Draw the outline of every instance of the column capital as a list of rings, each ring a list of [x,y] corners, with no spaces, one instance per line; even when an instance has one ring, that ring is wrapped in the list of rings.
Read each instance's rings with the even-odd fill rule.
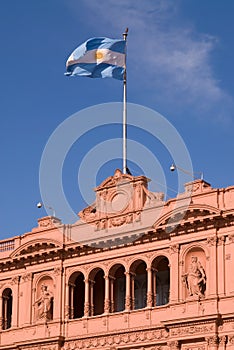
[[[207,337],[206,340],[207,344],[211,346],[214,346],[219,344],[219,337],[217,335],[213,335],[215,336]]]
[[[171,349],[175,350],[179,349],[179,341],[175,340],[176,341],[171,341],[167,342],[168,347]]]

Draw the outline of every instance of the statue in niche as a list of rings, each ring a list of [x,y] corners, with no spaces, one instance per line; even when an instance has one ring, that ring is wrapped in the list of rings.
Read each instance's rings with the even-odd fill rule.
[[[39,297],[35,302],[34,304],[36,307],[36,319],[39,320],[43,320],[41,319],[47,320],[51,320],[53,315],[53,294],[48,290],[48,286],[44,284],[42,284],[41,287],[41,293]]]
[[[192,256],[191,258],[191,262],[188,268],[188,272],[184,275],[183,274],[183,278],[189,293],[189,296],[193,296],[204,297],[204,295],[206,287],[206,277],[205,270],[196,256]]]

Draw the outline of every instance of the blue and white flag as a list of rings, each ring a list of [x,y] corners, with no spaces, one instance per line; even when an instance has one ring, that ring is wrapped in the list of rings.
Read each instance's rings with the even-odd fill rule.
[[[125,54],[126,40],[119,40],[111,39],[103,37],[104,38],[93,38],[88,40],[74,50],[67,60],[66,65],[67,72],[64,74],[70,76],[81,76],[93,78],[100,78],[111,77],[116,79],[123,80],[124,71],[125,63]]]

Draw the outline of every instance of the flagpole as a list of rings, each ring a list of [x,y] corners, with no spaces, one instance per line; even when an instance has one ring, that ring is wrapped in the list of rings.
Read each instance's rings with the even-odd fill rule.
[[[127,172],[127,81],[126,62],[126,50],[125,52],[125,62],[124,66],[123,85],[123,174],[126,174]],[[127,41],[128,29],[127,27],[125,31],[123,34],[123,38],[126,42]]]

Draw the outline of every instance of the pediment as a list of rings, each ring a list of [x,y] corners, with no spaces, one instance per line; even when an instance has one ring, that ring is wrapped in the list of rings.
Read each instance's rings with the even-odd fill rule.
[[[98,186],[95,189],[96,192],[110,187],[115,186],[121,183],[122,182],[129,182],[133,180],[134,178],[134,176],[126,174],[123,174],[120,169],[116,169],[116,170],[113,176],[111,176],[106,179]]]
[[[59,242],[58,241],[49,239],[50,240],[42,239],[34,239],[36,240],[32,240],[20,246],[12,252],[10,256],[13,258],[16,257],[34,253],[48,250],[56,248],[61,248],[62,246],[63,245]]]
[[[97,230],[101,229],[112,228],[117,226],[121,226],[125,224],[129,224],[140,220],[142,210],[158,204],[158,203],[162,204],[163,200],[164,194],[160,193],[153,193],[148,190],[148,185],[149,179],[144,176],[135,176],[124,174],[118,169],[117,169],[114,174],[102,182],[102,184],[95,189],[96,195],[96,199],[94,203],[81,211],[78,215],[80,216],[81,220],[92,225],[95,225]]]
[[[187,222],[193,222],[197,220],[202,220],[206,218],[213,217],[222,214],[220,210],[214,207],[208,205],[190,204],[188,208],[183,206],[176,209],[177,210],[172,210],[165,214],[161,217],[154,223],[153,227],[156,228],[164,227],[168,225],[173,226],[171,225],[176,225]]]

